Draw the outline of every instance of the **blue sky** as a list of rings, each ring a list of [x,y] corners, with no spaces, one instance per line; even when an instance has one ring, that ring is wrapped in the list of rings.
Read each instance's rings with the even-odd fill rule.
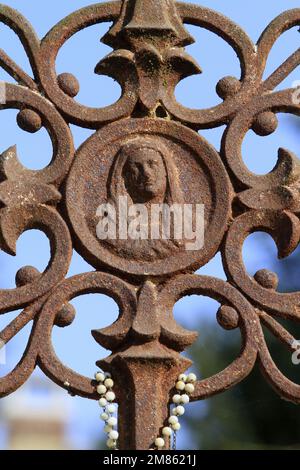
[[[117,318],[117,307],[112,300],[104,296],[85,296],[74,301],[78,314],[73,325],[65,329],[54,329],[53,340],[58,355],[67,365],[88,376],[94,375],[95,361],[107,355],[94,341],[90,334],[91,329],[105,327]],[[57,59],[57,73],[71,72],[80,80],[81,90],[77,100],[91,106],[104,106],[114,102],[120,95],[120,87],[109,78],[96,76],[93,72],[95,66],[111,49],[99,42],[109,25],[92,26],[71,38],[62,48]],[[220,101],[215,91],[215,86],[219,79],[227,75],[240,76],[240,67],[236,54],[229,45],[212,33],[195,27],[188,27],[197,42],[187,49],[197,60],[203,71],[202,75],[186,79],[177,87],[176,94],[178,100],[187,106],[203,108],[216,104]],[[267,24],[285,9],[300,7],[297,0],[287,0],[242,2],[238,0],[193,0],[196,4],[215,9],[229,17],[241,26],[255,42]],[[245,138],[243,149],[244,160],[251,170],[260,174],[270,171],[275,164],[278,146],[285,147],[300,155],[300,146],[294,119],[288,115],[279,115],[280,124],[276,133],[266,138],[257,137],[251,130]],[[45,129],[34,135],[26,134],[15,125],[16,110],[8,110],[0,112],[0,126],[1,132],[0,153],[17,142],[19,156],[24,165],[35,169],[44,167],[51,158],[51,144]],[[19,240],[16,259],[0,252],[0,288],[14,288],[14,277],[17,270],[24,265],[32,265],[43,271],[49,259],[48,240],[39,232],[26,232]],[[68,14],[91,3],[83,0],[61,1],[8,0],[6,4],[19,10],[32,24],[40,38],[56,23]],[[66,400],[72,400],[72,418],[70,424],[70,431],[76,447],[89,448],[102,434],[96,403],[77,398],[72,399],[62,392]],[[279,266],[273,241],[266,235],[257,234],[249,237],[244,246],[245,262],[250,274],[263,267],[268,267],[276,271]],[[210,321],[215,318],[216,303],[208,299],[192,297],[179,302],[175,308],[175,316],[182,325],[189,327],[199,327],[202,321]],[[296,27],[279,38],[268,57],[265,78],[299,46],[299,34]],[[31,74],[29,63],[18,39],[8,28],[0,24],[0,45],[27,73]],[[30,328],[26,327],[7,347],[7,367],[0,366],[0,377],[12,369],[21,356],[27,341]],[[208,265],[201,269],[201,273],[225,278],[218,254]],[[78,254],[74,253],[69,275],[85,272],[91,269]],[[218,149],[224,128],[199,132]],[[71,126],[76,147],[91,135],[92,131]],[[179,448],[193,448],[192,442],[184,430],[179,437]],[[300,79],[299,67],[278,88],[290,87],[294,81]],[[0,327],[4,327],[18,312],[13,312],[0,317]],[[13,81],[4,72],[0,71],[0,80]],[[22,389],[16,393],[22,394]]]

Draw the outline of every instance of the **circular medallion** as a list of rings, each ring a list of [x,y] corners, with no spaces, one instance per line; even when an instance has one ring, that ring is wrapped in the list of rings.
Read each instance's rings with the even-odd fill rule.
[[[214,255],[218,249],[226,228],[231,204],[230,182],[219,155],[203,138],[193,131],[177,123],[159,119],[125,119],[109,125],[97,132],[79,148],[67,182],[66,194],[68,215],[77,239],[77,249],[97,270],[105,265],[126,273],[141,276],[159,276],[190,269],[194,270],[206,264]]]

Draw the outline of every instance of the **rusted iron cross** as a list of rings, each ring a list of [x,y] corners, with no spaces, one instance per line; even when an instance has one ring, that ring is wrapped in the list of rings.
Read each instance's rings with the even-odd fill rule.
[[[73,394],[96,400],[95,381],[67,368],[56,355],[51,340],[53,326],[66,327],[72,323],[76,313],[70,303],[74,297],[89,293],[102,293],[112,297],[121,311],[118,320],[108,328],[93,331],[94,339],[113,353],[99,365],[114,374],[119,408],[120,449],[150,449],[165,422],[176,377],[192,363],[179,354],[196,340],[197,333],[184,330],[173,318],[173,306],[181,297],[192,294],[207,295],[221,303],[216,319],[224,329],[241,329],[242,343],[240,354],[225,370],[196,384],[191,400],[201,400],[231,387],[246,377],[258,359],[265,377],[284,399],[300,402],[300,387],[285,378],[271,358],[264,338],[261,322],[291,350],[294,339],[275,318],[288,318],[295,321],[300,319],[300,293],[282,294],[277,292],[278,279],[274,273],[262,269],[252,278],[245,270],[241,252],[244,239],[252,232],[262,230],[272,235],[277,244],[279,257],[286,257],[298,246],[300,237],[299,161],[291,152],[280,148],[277,167],[266,175],[254,175],[244,165],[241,154],[242,141],[250,128],[263,137],[276,131],[278,111],[300,115],[299,94],[295,89],[273,91],[300,62],[300,48],[266,80],[262,79],[267,57],[276,39],[285,31],[300,24],[300,8],[285,12],[270,23],[255,46],[242,30],[229,19],[207,8],[168,0],[126,0],[96,4],[79,10],[60,22],[40,42],[25,18],[8,6],[0,5],[0,21],[15,31],[24,46],[32,67],[33,77],[29,76],[0,49],[0,64],[19,84],[2,84],[6,94],[0,108],[19,108],[17,123],[23,130],[33,133],[45,126],[53,142],[53,159],[47,167],[38,171],[26,169],[18,160],[16,147],[8,148],[0,158],[0,248],[14,256],[18,237],[26,230],[37,228],[45,232],[51,242],[51,261],[43,274],[31,267],[24,267],[17,273],[15,290],[0,290],[0,314],[23,308],[23,312],[1,332],[0,339],[7,344],[29,321],[35,320],[26,350],[16,369],[0,380],[0,397],[6,396],[20,387],[38,365],[50,379]],[[97,208],[102,204],[117,204],[118,198],[126,198],[131,203],[163,203],[205,205],[205,241],[200,248],[189,250],[175,239],[125,239],[101,240],[97,235]],[[122,86],[122,95],[116,104],[100,109],[84,106],[74,100],[80,89],[76,77],[68,73],[56,76],[55,61],[60,48],[75,33],[91,25],[112,20],[113,25],[102,40],[114,50],[96,66],[95,72],[113,77]],[[217,91],[223,102],[210,109],[189,109],[179,104],[174,97],[175,86],[184,78],[202,70],[183,48],[194,42],[183,23],[205,28],[219,35],[235,49],[241,62],[242,78],[226,77],[217,82]],[[228,281],[193,274],[219,251],[221,252]],[[95,268],[94,272],[65,279],[74,248]],[[226,124],[221,151],[217,152],[197,131]],[[75,154],[69,123],[96,130]],[[152,168],[146,178],[146,165]]]

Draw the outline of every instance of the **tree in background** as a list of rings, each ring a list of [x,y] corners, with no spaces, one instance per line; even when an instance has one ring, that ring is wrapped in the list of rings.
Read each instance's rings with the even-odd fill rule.
[[[191,405],[198,410],[193,409],[187,412],[185,425],[193,432],[194,440],[193,448],[202,449],[300,449],[300,409],[297,405],[282,400],[267,383],[256,365],[253,371],[244,381],[228,391],[204,401],[199,405]],[[226,367],[237,355],[241,344],[239,331],[228,332],[207,322],[199,326],[200,336],[199,341],[189,350],[189,355],[198,367],[202,378],[210,376]],[[291,354],[274,336],[265,329],[265,335],[272,356],[279,369],[289,378],[299,384],[300,372],[300,366],[292,365]],[[280,275],[282,293],[300,289],[299,265],[300,261],[300,254],[298,250],[284,262]],[[300,327],[289,321],[280,320],[281,324],[294,335],[296,339],[300,339]]]

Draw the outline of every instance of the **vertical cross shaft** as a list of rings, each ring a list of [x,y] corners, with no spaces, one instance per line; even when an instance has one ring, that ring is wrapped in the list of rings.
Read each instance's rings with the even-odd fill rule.
[[[183,372],[191,365],[191,361],[184,358],[177,352],[185,349],[187,336],[190,345],[196,338],[177,326],[173,318],[167,316],[157,303],[157,286],[146,280],[138,295],[138,300],[134,317],[127,326],[127,336],[125,344],[113,346],[113,354],[105,360],[99,362],[99,366],[111,372],[114,376],[119,407],[119,445],[121,449],[151,449],[163,426],[167,425],[168,409],[171,391],[174,387],[178,375]],[[120,49],[118,58],[122,52],[125,61],[133,60],[137,71],[136,79],[139,85],[139,98],[145,109],[151,110],[156,106],[164,90],[162,75],[171,68],[171,64],[163,65],[164,55],[171,48],[180,48],[194,41],[184,27],[173,0],[124,0],[119,18],[102,40],[116,49]],[[107,334],[111,339],[118,331],[120,336],[124,335],[124,323],[120,323],[111,329],[93,332],[95,339],[104,345]],[[100,73],[109,66],[109,60],[114,58],[114,52],[97,66],[96,71]],[[180,63],[184,62],[182,49],[178,49]],[[199,68],[193,65],[196,74]],[[124,47],[129,52],[124,54]]]
[[[120,16],[109,31],[104,37],[102,41],[114,47],[122,48],[129,41],[132,46],[136,47],[137,43],[154,43],[158,40],[161,44],[165,44],[169,47],[180,47],[188,45],[194,42],[193,38],[189,34],[185,28],[177,12],[174,0],[123,0],[123,3]]]
[[[162,427],[167,425],[167,420],[169,409],[170,392],[174,386],[177,376],[191,365],[191,362],[168,348],[155,341],[147,344],[133,346],[125,351],[112,356],[106,360],[98,362],[100,366],[111,371],[115,379],[117,396],[119,405],[119,449],[144,450],[153,449],[155,440],[159,435]],[[170,447],[166,442],[166,448]]]

